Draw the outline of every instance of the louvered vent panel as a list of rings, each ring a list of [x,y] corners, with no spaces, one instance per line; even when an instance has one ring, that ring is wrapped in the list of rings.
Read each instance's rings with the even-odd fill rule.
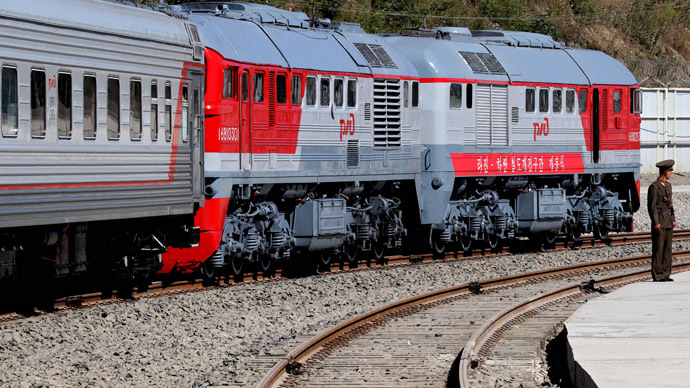
[[[472,52],[459,51],[460,54],[471,69],[475,73],[485,73],[487,70],[483,63],[479,58],[476,53]]]
[[[274,129],[276,122],[275,123],[276,106],[276,85],[275,72],[269,72],[269,99],[268,97],[269,103],[269,126]]]
[[[491,87],[488,85],[477,85],[476,100],[477,130],[476,135],[477,145],[481,145],[486,146],[491,145]]]
[[[602,118],[601,129],[605,131],[608,127],[608,94],[606,89],[604,89],[603,92],[603,99]]]
[[[400,80],[375,79],[374,82],[374,147],[397,147],[401,146],[401,101]]]
[[[519,121],[519,108],[517,107],[512,107],[512,122],[514,123],[518,123]]]
[[[370,121],[372,117],[371,107],[371,103],[365,103],[364,106],[364,117],[366,121]]]
[[[477,53],[477,55],[483,63],[487,70],[488,74],[495,74],[499,75],[502,74],[506,74],[506,72],[502,65],[498,61],[493,54],[489,53]]]
[[[357,43],[354,43],[354,45],[362,55],[371,67],[380,68],[384,68],[397,69],[396,65],[390,56],[386,51],[381,45]]]
[[[359,140],[348,140],[347,145],[347,167],[355,168],[359,166]]]
[[[507,86],[491,85],[477,85],[477,131],[476,135],[477,145],[490,146],[507,146],[509,141],[508,122],[508,109]]]

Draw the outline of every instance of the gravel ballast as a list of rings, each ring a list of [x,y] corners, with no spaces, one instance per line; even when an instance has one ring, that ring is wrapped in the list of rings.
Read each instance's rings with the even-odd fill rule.
[[[472,281],[547,268],[618,257],[647,254],[650,244],[633,244],[587,249],[510,255],[481,259],[434,263],[427,265],[302,278],[276,282],[244,285],[118,304],[41,316],[0,325],[0,385],[16,387],[117,387],[122,386],[187,387],[254,386],[267,370],[256,366],[257,360],[279,348],[287,350],[294,338],[314,334],[345,319],[383,305],[415,295]],[[674,197],[679,228],[690,227],[689,193],[675,193]],[[650,230],[646,210],[646,189],[643,185],[641,210],[635,217],[636,230]],[[674,250],[690,249],[690,241],[674,242]]]

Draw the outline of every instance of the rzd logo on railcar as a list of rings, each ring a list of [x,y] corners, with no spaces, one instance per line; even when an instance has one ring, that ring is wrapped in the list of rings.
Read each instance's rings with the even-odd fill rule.
[[[544,118],[545,123],[538,123],[540,122],[533,123],[534,132],[534,141],[536,141],[536,137],[539,136],[548,136],[549,134],[549,122],[548,118]]]
[[[340,138],[341,142],[343,140],[343,136],[350,136],[354,135],[355,131],[355,119],[354,114],[351,113],[349,116],[350,116],[350,120],[345,120],[341,119],[340,122]]]
[[[219,134],[219,140],[222,142],[231,142],[238,141],[239,139],[239,131],[238,127],[220,127]]]

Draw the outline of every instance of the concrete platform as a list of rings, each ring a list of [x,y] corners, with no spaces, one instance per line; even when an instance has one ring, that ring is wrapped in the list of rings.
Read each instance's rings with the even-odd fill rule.
[[[572,352],[571,374],[577,387],[619,388],[628,387],[690,387],[690,271],[671,275],[675,282],[655,282],[649,281],[632,284],[588,302],[574,313],[565,323]]]

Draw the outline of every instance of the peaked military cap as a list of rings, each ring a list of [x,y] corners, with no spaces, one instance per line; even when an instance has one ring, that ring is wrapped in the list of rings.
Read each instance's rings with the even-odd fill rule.
[[[659,172],[662,173],[665,171],[670,169],[673,170],[672,168],[675,163],[675,161],[671,159],[662,161],[656,163],[656,167],[660,168],[659,169]]]

